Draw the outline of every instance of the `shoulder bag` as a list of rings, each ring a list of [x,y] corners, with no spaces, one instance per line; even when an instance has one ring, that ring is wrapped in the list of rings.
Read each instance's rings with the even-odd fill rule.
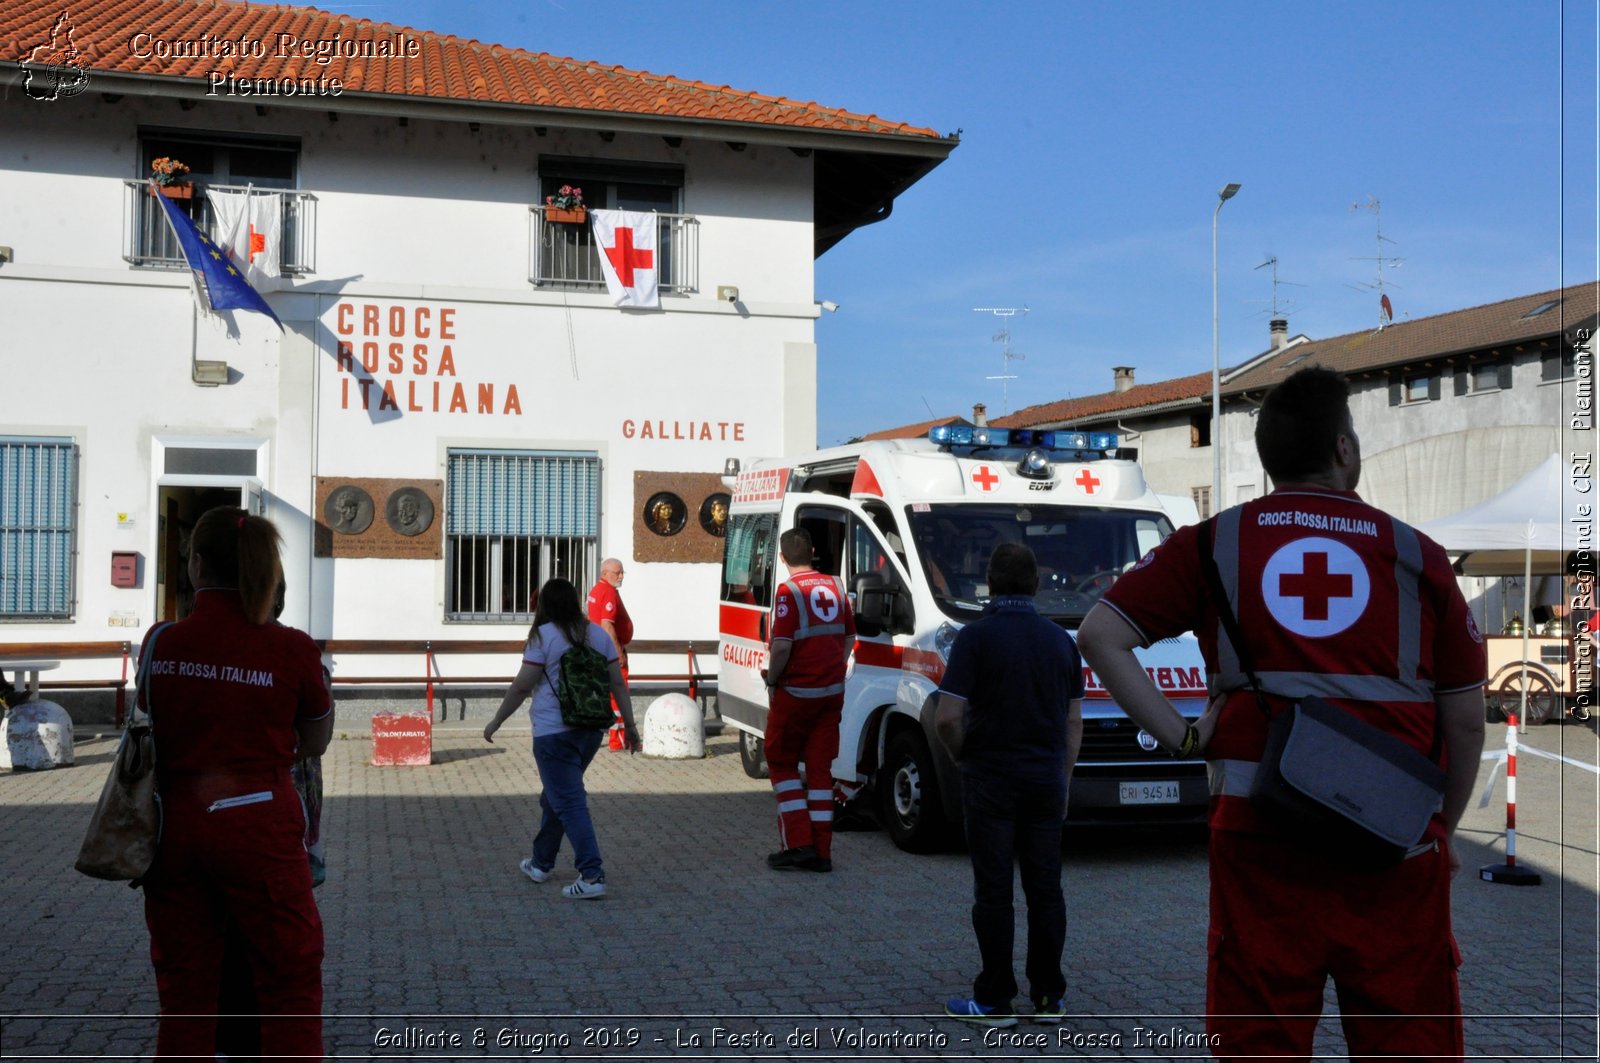
[[[161,831],[160,797],[156,790],[155,751],[150,703],[149,678],[156,640],[164,624],[151,631],[137,680],[138,693],[114,756],[112,766],[89,824],[75,866],[78,871],[91,877],[113,881],[128,881],[131,887],[137,887],[154,862]],[[141,696],[147,711],[139,712]]]
[[[1267,723],[1268,738],[1248,795],[1253,806],[1333,862],[1357,870],[1374,870],[1396,865],[1414,853],[1433,816],[1442,806],[1446,775],[1438,764],[1442,738],[1436,722],[1432,751],[1426,756],[1405,742],[1317,697],[1305,697],[1274,716],[1266,703],[1247,644],[1240,631],[1212,553],[1210,520],[1199,531],[1203,565],[1221,626],[1234,648]]]

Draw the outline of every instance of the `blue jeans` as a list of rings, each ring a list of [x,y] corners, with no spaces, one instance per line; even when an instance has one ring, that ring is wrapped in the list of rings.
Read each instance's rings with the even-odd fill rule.
[[[1061,880],[1062,825],[1065,811],[1065,789],[1062,780],[1038,781],[1015,777],[963,772],[961,781],[965,823],[974,878],[972,921],[983,967],[973,984],[973,996],[982,1005],[1008,1010],[1018,989],[1013,970],[1013,863],[1018,869],[1027,906],[1028,941],[1025,969],[1031,999],[1057,1000],[1064,994],[1065,980],[1061,965],[1066,919]]]
[[[588,881],[604,881],[602,858],[588,807],[582,776],[599,749],[605,730],[569,730],[534,738],[533,751],[542,782],[540,800],[541,822],[532,844],[532,861],[535,867],[547,871],[553,868],[563,837],[570,837],[578,870]]]

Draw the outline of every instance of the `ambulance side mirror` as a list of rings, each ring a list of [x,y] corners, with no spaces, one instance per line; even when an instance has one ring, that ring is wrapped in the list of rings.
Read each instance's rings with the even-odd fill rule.
[[[852,597],[857,629],[859,633],[870,637],[879,635],[894,626],[894,604],[899,591],[891,585],[888,576],[881,572],[869,572],[856,575]]]

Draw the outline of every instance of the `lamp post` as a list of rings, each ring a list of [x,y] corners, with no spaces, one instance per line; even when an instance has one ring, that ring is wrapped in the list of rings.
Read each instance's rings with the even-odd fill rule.
[[[1220,416],[1220,351],[1219,340],[1217,251],[1218,247],[1218,220],[1222,206],[1240,190],[1240,183],[1228,183],[1219,192],[1219,199],[1213,214],[1213,268],[1212,272],[1213,302],[1213,354],[1211,443],[1213,451],[1213,470],[1210,511],[1213,515],[1221,509],[1221,470],[1222,438]]]

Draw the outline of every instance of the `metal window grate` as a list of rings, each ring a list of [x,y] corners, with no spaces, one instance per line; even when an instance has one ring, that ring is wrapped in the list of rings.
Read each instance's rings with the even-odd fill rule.
[[[72,440],[49,437],[0,437],[0,617],[70,619],[72,611],[76,501],[77,448]]]
[[[461,621],[499,622],[531,618],[534,591],[547,579],[562,576],[584,590],[598,572],[599,460],[594,455],[475,450],[460,450],[448,454],[446,490],[447,588],[446,619]]]
[[[135,265],[156,268],[181,269],[187,265],[172,229],[146,180],[127,180],[124,218],[123,259]],[[205,188],[226,192],[249,192],[254,195],[278,194],[283,196],[282,242],[280,248],[280,268],[282,273],[295,275],[315,272],[316,199],[310,193],[289,189],[209,184]],[[197,188],[187,208],[198,227],[215,238],[220,238],[205,189]]]
[[[532,206],[530,210],[530,280],[534,285],[575,289],[605,289],[605,280],[600,264],[600,254],[591,228],[586,224],[555,223],[546,221],[543,206]],[[692,215],[658,213],[658,246],[661,262],[658,286],[660,291],[683,294],[698,291],[699,221]]]

